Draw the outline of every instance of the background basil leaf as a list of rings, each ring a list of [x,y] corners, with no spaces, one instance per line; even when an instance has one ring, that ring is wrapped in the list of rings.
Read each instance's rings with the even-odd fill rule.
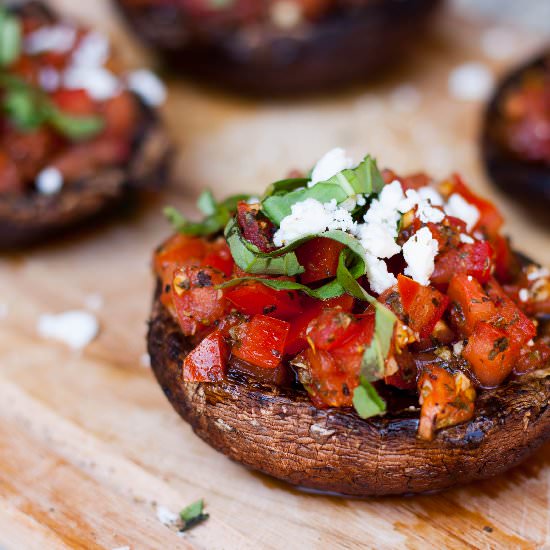
[[[0,67],[8,67],[17,60],[20,55],[21,51],[22,36],[21,27],[19,20],[4,8],[0,6]]]
[[[212,193],[209,189],[200,194],[196,204],[199,210],[206,216],[213,215],[216,211],[217,205]]]
[[[343,170],[328,180],[326,182],[340,185],[350,196],[357,194],[362,194],[369,195],[373,193],[379,193],[382,189],[384,185],[384,181],[377,167],[376,161],[368,154],[356,168]]]

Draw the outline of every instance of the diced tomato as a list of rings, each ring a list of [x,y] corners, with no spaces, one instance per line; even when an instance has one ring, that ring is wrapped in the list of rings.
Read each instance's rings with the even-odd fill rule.
[[[374,333],[375,319],[375,314],[370,312],[363,315],[356,323],[356,324],[339,346],[335,347],[331,350],[332,355],[342,364],[352,371],[358,374],[360,369],[363,356],[366,349],[370,344]]]
[[[491,274],[492,264],[492,249],[490,245],[487,241],[480,241],[472,244],[461,244],[458,248],[452,249],[437,256],[435,263],[435,269],[432,275],[431,280],[433,284],[443,286],[448,283],[455,274],[462,273],[475,277],[479,282],[484,283],[488,280]]]
[[[325,238],[315,238],[297,247],[295,252],[299,262],[305,269],[305,272],[300,275],[301,283],[306,284],[333,277],[336,275],[340,253],[344,249],[344,245],[331,239]]]
[[[496,236],[504,223],[504,219],[495,205],[491,202],[476,195],[464,182],[458,174],[453,174],[453,180],[454,186],[453,191],[459,194],[468,202],[476,207],[480,213],[480,218],[476,224],[474,229],[480,230],[490,237]]]
[[[97,111],[95,103],[85,89],[76,89],[72,90],[66,89],[62,89],[52,93],[52,101],[62,110],[73,115],[92,115]]]
[[[220,331],[216,330],[202,340],[187,356],[184,361],[183,368],[183,380],[187,382],[217,382],[223,380],[226,374],[229,351],[226,343]]]
[[[204,257],[207,248],[205,240],[198,237],[183,235],[178,233],[172,236],[155,251],[153,262],[155,272],[160,276],[169,265],[177,266],[181,266],[190,260],[200,261]]]
[[[250,322],[244,323],[237,328],[238,340],[232,348],[232,354],[239,359],[264,368],[275,368],[280,364],[284,352],[286,339],[288,335],[290,324],[284,321],[263,315],[255,315]]]
[[[24,190],[24,184],[19,175],[17,166],[7,154],[0,150],[0,193],[17,193]]]
[[[408,318],[407,324],[415,332],[419,333],[421,339],[428,338],[443,315],[449,302],[448,298],[436,289],[429,287],[425,287],[413,280],[400,274],[398,277],[398,287],[404,311]]]
[[[102,106],[102,113],[105,119],[105,125],[104,134],[111,136],[115,136],[119,138],[126,138],[131,136],[136,124],[137,114],[138,116],[136,101],[133,95],[130,92],[126,91],[106,101]]]
[[[492,318],[496,313],[496,307],[489,296],[484,290],[480,283],[474,278],[465,274],[457,274],[451,279],[447,293],[452,303],[451,310],[451,317],[462,335],[468,336],[474,331],[476,324],[480,321],[486,321]]]
[[[316,300],[312,300],[312,304],[305,307],[303,313],[291,320],[289,331],[284,351],[285,355],[296,355],[308,347],[308,343],[306,337],[306,331],[309,323],[319,315],[323,308],[323,302]]]
[[[229,277],[233,271],[235,264],[228,245],[224,240],[221,240],[208,247],[212,250],[202,259],[202,265],[214,268],[222,272]]]
[[[314,350],[309,348],[298,358],[298,362],[303,364],[303,368],[307,370],[307,374],[299,374],[301,380],[315,406],[320,408],[331,407],[347,407],[352,406],[353,393],[359,382],[359,372],[352,369],[348,365],[338,362],[331,353],[323,350]]]
[[[524,346],[527,342],[536,336],[536,326],[506,294],[496,280],[492,278],[485,287],[488,294],[497,308],[496,314],[490,320],[492,325],[504,331],[511,340],[520,347]]]
[[[521,374],[542,368],[547,368],[550,364],[550,347],[545,343],[541,341],[536,341],[534,345],[523,348],[520,356],[514,366],[514,373]]]
[[[427,226],[430,230],[434,239],[438,241],[438,245],[439,253],[442,253],[451,248],[456,248],[461,245],[460,235],[466,233],[467,233],[466,224],[463,220],[450,216],[446,216],[443,221],[437,224],[433,223],[428,223]]]
[[[226,311],[226,303],[221,290],[214,287],[224,282],[225,278],[222,273],[211,268],[207,268],[194,265],[188,265],[179,268],[175,271],[172,287],[172,300],[182,332],[187,336],[195,334],[201,326],[210,326],[216,321],[220,320]]]
[[[261,214],[259,206],[255,204],[251,205],[241,200],[237,206],[237,220],[243,235],[246,240],[258,247],[261,252],[267,252],[273,249],[272,238],[275,229],[271,221]]]
[[[495,276],[500,283],[509,283],[515,280],[521,272],[521,266],[517,256],[512,250],[508,239],[500,235],[493,237],[492,244],[495,254]]]
[[[340,295],[341,296],[322,301],[323,307],[328,309],[333,308],[339,307],[346,312],[351,312],[353,308],[354,303],[354,299],[351,295],[347,294]]]
[[[258,282],[251,282],[242,284],[227,291],[226,294],[227,299],[241,312],[247,315],[256,315],[261,314],[282,319],[290,319],[297,316],[302,312],[302,308],[298,291],[276,290]]]
[[[472,418],[474,411],[475,391],[469,379],[462,372],[451,373],[439,365],[428,365],[421,374],[418,381],[418,389],[420,396],[421,412],[418,433],[419,438],[429,441],[433,439],[436,430],[462,423]]]
[[[325,309],[315,318],[310,323],[307,329],[306,333],[312,344],[316,348],[324,350],[330,350],[341,345],[343,341],[347,339],[359,329],[359,325],[351,314],[342,311],[338,309]]]
[[[512,371],[515,360],[519,357],[520,347],[503,331],[486,322],[479,322],[476,326],[473,334],[468,338],[468,342],[462,352],[462,356],[470,363],[472,370],[483,387],[494,387],[503,382]]]

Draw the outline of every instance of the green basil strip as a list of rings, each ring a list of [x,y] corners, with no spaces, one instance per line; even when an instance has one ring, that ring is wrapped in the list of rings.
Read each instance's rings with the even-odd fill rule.
[[[208,519],[209,515],[204,512],[204,504],[202,499],[187,506],[187,507],[180,511],[180,518],[184,524],[180,530],[182,532],[187,530],[207,519]]]
[[[375,388],[366,379],[361,379],[361,384],[355,388],[353,398],[353,404],[356,411],[361,418],[365,419],[382,414],[386,411],[386,404],[382,398],[378,394]]]
[[[269,185],[265,192],[263,196],[264,199],[273,195],[277,195],[287,193],[303,187],[307,187],[307,183],[311,180],[308,178],[287,178],[289,179],[280,180]]]
[[[55,107],[50,107],[48,110],[47,122],[58,132],[72,140],[85,140],[93,137],[101,132],[105,126],[105,122],[103,118],[99,116],[76,116],[66,113]]]
[[[369,195],[373,193],[379,193],[384,186],[384,181],[379,171],[375,160],[368,154],[359,165],[355,168],[343,170],[325,182],[338,185],[347,192],[348,196],[352,196],[356,194],[362,194]]]
[[[217,204],[215,198],[210,190],[206,190],[200,195],[196,203],[199,210],[206,216],[211,216],[216,212],[217,208]]]
[[[8,67],[17,60],[20,55],[21,51],[22,38],[21,25],[18,18],[9,13],[6,9],[0,7],[0,67]]]

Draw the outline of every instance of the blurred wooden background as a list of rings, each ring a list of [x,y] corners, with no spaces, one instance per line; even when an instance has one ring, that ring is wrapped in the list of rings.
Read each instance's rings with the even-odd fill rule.
[[[130,216],[122,212],[119,222],[75,234],[40,249],[0,257],[0,548],[185,548],[397,548],[540,548],[550,545],[550,447],[504,477],[438,495],[361,501],[305,493],[233,464],[196,438],[170,407],[146,366],[144,337],[152,287],[149,265],[151,250],[170,231],[159,210],[170,202],[191,214],[194,197],[206,186],[220,196],[239,190],[258,191],[293,167],[307,168],[325,151],[340,144],[358,156],[368,151],[378,157],[380,165],[404,172],[423,169],[442,177],[457,169],[482,193],[495,199],[508,217],[507,228],[519,249],[550,265],[548,214],[520,205],[497,192],[484,177],[476,145],[483,103],[457,100],[448,91],[449,71],[472,60],[484,64],[496,77],[549,40],[548,0],[521,2],[456,0],[440,13],[432,30],[422,38],[406,64],[369,83],[334,95],[296,101],[254,102],[169,78],[170,97],[163,111],[178,148],[176,177],[170,190]],[[37,336],[36,323],[40,313],[86,308],[93,296],[101,328],[98,338],[80,354]],[[82,2],[55,0],[51,4],[110,32],[130,66],[153,62],[150,56],[127,33],[105,0]],[[176,511],[197,498],[204,498],[211,519],[181,538],[157,519],[158,505]],[[490,37],[507,37],[508,52],[496,59]],[[498,22],[487,14],[491,7],[498,10]]]

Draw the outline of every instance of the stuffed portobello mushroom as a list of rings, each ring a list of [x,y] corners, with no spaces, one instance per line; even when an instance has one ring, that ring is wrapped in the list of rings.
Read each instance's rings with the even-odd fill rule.
[[[319,0],[232,0],[221,2],[210,0],[115,0],[137,34],[156,49],[174,67],[198,78],[245,93],[267,95],[292,94],[322,90],[369,77],[403,55],[415,41],[439,0]]]
[[[340,148],[326,154],[308,175],[274,182],[261,197],[236,196],[219,203],[206,191],[197,204],[206,217],[193,223],[171,208],[167,213],[178,231],[155,251],[154,267],[157,283],[147,339],[153,370],[169,401],[200,437],[227,456],[257,470],[303,487],[360,496],[411,493],[441,489],[501,473],[532,453],[550,434],[550,333],[545,322],[550,312],[550,272],[514,253],[500,230],[504,221],[494,204],[474,194],[457,174],[439,183],[424,174],[402,177],[389,170],[380,172],[369,155],[356,166]]]
[[[483,155],[487,170],[492,180],[504,190],[518,196],[544,200],[550,204],[550,52],[546,52],[514,71],[500,84],[486,112],[482,141]]]
[[[32,244],[103,214],[128,199],[133,190],[143,188],[156,189],[163,183],[168,168],[170,146],[154,109],[164,98],[164,88],[152,73],[142,70],[127,73],[122,70],[119,60],[112,54],[108,39],[102,34],[60,19],[42,4],[31,2],[12,10],[0,6],[0,249]]]

